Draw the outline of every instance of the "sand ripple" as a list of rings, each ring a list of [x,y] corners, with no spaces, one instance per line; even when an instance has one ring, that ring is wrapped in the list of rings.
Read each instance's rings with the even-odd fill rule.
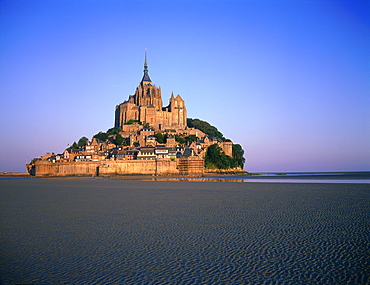
[[[0,181],[1,230],[0,235],[0,271],[2,284],[26,283],[31,284],[296,284],[366,284],[370,275],[370,186],[363,184],[278,184],[112,181],[74,179],[68,180],[29,179],[16,181]]]

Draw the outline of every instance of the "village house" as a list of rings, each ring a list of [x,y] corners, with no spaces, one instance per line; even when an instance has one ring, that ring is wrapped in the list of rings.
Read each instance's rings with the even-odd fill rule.
[[[137,160],[149,160],[156,159],[157,157],[155,151],[155,147],[147,146],[149,147],[141,147],[138,152],[137,156]]]
[[[155,153],[157,158],[169,158],[169,149],[164,145],[157,145],[155,148]]]

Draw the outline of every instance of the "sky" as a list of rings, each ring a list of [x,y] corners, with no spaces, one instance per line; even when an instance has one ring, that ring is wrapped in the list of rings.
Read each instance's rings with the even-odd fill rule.
[[[83,136],[90,138],[95,134],[113,127],[115,106],[133,94],[143,75],[144,51],[147,47],[149,74],[154,84],[161,87],[163,104],[167,105],[172,91],[185,99],[188,117],[204,120],[217,127],[225,137],[243,146],[246,160],[244,169],[250,172],[355,171],[370,171],[370,2],[357,0],[348,1],[332,0],[240,0],[128,1],[112,0],[101,1],[91,0],[0,0],[0,172],[25,171],[25,164],[47,152],[62,153],[67,146]]]

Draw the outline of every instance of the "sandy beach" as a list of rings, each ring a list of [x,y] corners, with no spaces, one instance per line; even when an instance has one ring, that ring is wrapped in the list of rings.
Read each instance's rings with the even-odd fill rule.
[[[58,284],[62,283],[81,284],[267,284],[274,282],[278,284],[366,284],[370,275],[368,253],[370,249],[370,184],[324,184],[203,182],[169,181],[142,181],[86,178],[37,178],[33,179],[0,179],[0,210],[1,222],[0,243],[0,268],[1,284]]]

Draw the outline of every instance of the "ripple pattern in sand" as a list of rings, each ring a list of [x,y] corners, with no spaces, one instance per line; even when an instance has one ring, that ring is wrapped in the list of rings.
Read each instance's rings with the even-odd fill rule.
[[[366,284],[370,275],[370,230],[370,190],[368,185],[329,184],[267,184],[172,182],[111,181],[87,180],[58,180],[37,179],[26,182],[18,181],[16,185],[1,181],[1,220],[0,247],[2,254],[0,260],[0,271],[3,284],[27,283],[32,284],[246,284]]]

